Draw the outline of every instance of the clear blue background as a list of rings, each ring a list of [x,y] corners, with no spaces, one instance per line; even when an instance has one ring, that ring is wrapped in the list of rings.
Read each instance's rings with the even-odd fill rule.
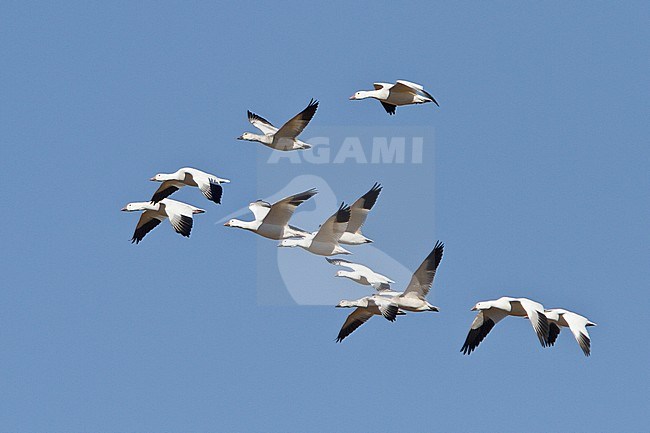
[[[225,6],[216,2],[44,2],[4,1],[0,7],[0,94],[2,287],[0,309],[0,430],[9,432],[166,431],[447,431],[647,431],[650,350],[647,344],[650,233],[648,3],[520,2],[330,4],[326,6],[301,2],[270,6],[247,1]],[[245,110],[254,109],[278,122],[297,111],[312,96],[322,101],[316,119],[321,125],[433,125],[436,129],[435,186],[388,184],[379,204],[390,207],[391,195],[436,201],[429,225],[409,224],[416,217],[403,208],[396,218],[373,218],[366,228],[389,251],[399,251],[402,262],[416,266],[437,238],[446,242],[445,255],[435,282],[439,315],[410,315],[394,324],[374,319],[341,344],[332,342],[347,312],[328,307],[257,306],[254,268],[257,239],[251,234],[216,226],[213,221],[257,198],[256,145],[233,140],[247,127]],[[177,198],[209,207],[210,213],[197,216],[192,238],[187,241],[162,225],[137,247],[129,242],[137,216],[118,212],[126,202],[148,198],[154,185],[146,180],[156,172],[172,170],[190,164],[232,179],[221,207],[212,206],[193,191],[180,191]],[[504,320],[471,357],[458,353],[474,315],[468,309],[477,301],[507,294],[528,297],[583,313],[600,325],[591,329],[593,354],[586,359],[566,331],[553,349],[542,349],[522,319]],[[375,101],[349,102],[347,97],[375,81],[402,78],[425,84],[441,104],[440,110],[430,106],[401,108],[390,118]]]

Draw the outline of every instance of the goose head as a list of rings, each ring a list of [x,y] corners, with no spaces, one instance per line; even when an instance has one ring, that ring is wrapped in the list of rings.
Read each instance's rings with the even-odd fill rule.
[[[356,93],[349,98],[349,100],[359,100],[368,98],[372,96],[370,91],[357,91]]]
[[[243,226],[243,221],[241,221],[237,219],[231,219],[225,223],[224,226],[229,227],[245,228]]]
[[[471,311],[475,311],[487,309],[489,308],[489,305],[486,304],[486,302],[477,302],[475,306],[470,309]]]
[[[346,271],[342,270],[340,270],[336,272],[335,277],[346,277],[354,280],[358,280],[360,278],[357,278],[355,273],[353,272]]]
[[[241,136],[237,137],[237,140],[244,140],[251,141],[255,141],[256,135],[249,132],[244,132]]]
[[[283,239],[278,246],[279,247],[296,247],[300,245],[303,238],[298,237],[295,237],[291,238]]]
[[[349,308],[354,307],[356,306],[354,302],[352,301],[346,300],[342,300],[334,307],[339,308]]]
[[[153,181],[162,182],[168,179],[168,175],[163,173],[159,173],[157,174],[151,178],[150,177],[150,181]]]
[[[132,202],[130,203],[129,203],[120,210],[122,211],[131,212],[144,210],[148,208],[148,203],[142,202]]]

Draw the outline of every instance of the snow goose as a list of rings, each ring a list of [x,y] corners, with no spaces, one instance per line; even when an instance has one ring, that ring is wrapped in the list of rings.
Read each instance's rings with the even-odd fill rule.
[[[549,320],[549,332],[548,345],[553,346],[560,332],[560,327],[568,327],[574,336],[580,347],[586,356],[590,356],[590,337],[586,328],[590,326],[596,326],[596,324],[590,321],[585,317],[567,310],[561,309],[548,309],[543,312]]]
[[[342,326],[336,339],[336,342],[340,342],[362,325],[374,315],[381,315],[391,322],[395,320],[397,315],[404,315],[405,313],[401,311],[391,304],[389,299],[378,295],[374,295],[354,300],[342,300],[335,306],[338,308],[352,308],[356,307],[354,311],[349,315]]]
[[[405,291],[401,293],[389,289],[381,291],[377,294],[354,301],[341,301],[336,307],[349,307],[356,306],[357,310],[350,314],[340,331],[336,342],[340,341],[368,320],[372,315],[381,314],[389,320],[394,320],[395,316],[406,311],[410,312],[439,311],[437,307],[430,304],[425,298],[429,292],[438,266],[442,258],[444,244],[438,241],[431,252],[412,276],[411,280]]]
[[[358,245],[373,242],[361,233],[361,228],[365,222],[368,214],[374,205],[382,189],[381,184],[375,183],[371,189],[361,197],[354,202],[351,207],[351,216],[348,225],[339,242],[342,244],[353,245]]]
[[[284,124],[279,130],[267,120],[256,114],[248,111],[248,119],[250,123],[261,131],[263,135],[246,132],[241,135],[237,140],[255,141],[273,149],[282,151],[303,150],[311,148],[311,145],[297,139],[297,137],[305,128],[313,117],[318,107],[318,102],[312,99],[306,108]]]
[[[129,212],[134,211],[144,211],[139,220],[132,238],[130,242],[138,244],[144,237],[148,233],[168,217],[175,232],[189,238],[193,223],[192,215],[205,212],[204,210],[184,203],[169,199],[162,199],[158,203],[144,202],[135,202],[129,203],[120,210]]]
[[[341,259],[334,259],[326,258],[327,261],[333,265],[345,267],[351,269],[352,271],[339,270],[335,275],[337,277],[343,277],[348,278],[362,285],[369,285],[379,291],[390,290],[390,284],[395,282],[384,275],[375,272],[366,266]]]
[[[265,201],[259,200],[249,204],[249,208],[256,218],[252,221],[243,221],[236,219],[232,219],[224,224],[226,226],[239,228],[251,231],[270,239],[277,240],[308,235],[309,233],[287,224],[297,207],[305,201],[309,199],[317,193],[317,189],[311,189],[306,191],[287,197],[271,205]]]
[[[399,106],[432,102],[439,106],[439,104],[431,94],[424,90],[423,86],[418,84],[403,80],[397,80],[395,84],[387,83],[374,83],[374,90],[366,91],[358,91],[348,99],[353,100],[357,100],[369,98],[373,98],[379,100],[386,111],[390,115],[395,114],[396,106]]]
[[[444,246],[443,242],[437,241],[433,249],[420,265],[413,275],[406,289],[399,295],[392,297],[391,302],[401,310],[412,312],[422,312],[426,311],[439,312],[438,307],[432,305],[426,299],[432,285],[436,272],[438,266],[442,258]]]
[[[198,187],[206,198],[220,205],[223,191],[221,183],[230,183],[230,180],[217,177],[216,175],[210,174],[194,168],[184,167],[173,173],[158,173],[149,180],[162,183],[152,197],[151,202],[155,204],[167,197],[179,189],[185,186]]]
[[[470,330],[464,343],[460,351],[468,356],[483,340],[494,326],[501,320],[507,316],[527,317],[530,321],[537,336],[542,346],[545,347],[549,344],[549,324],[542,305],[529,299],[523,298],[502,297],[496,300],[478,302],[471,310],[478,311],[477,315],[471,326]]]
[[[350,216],[350,207],[342,203],[338,210],[324,222],[317,232],[313,233],[307,233],[301,237],[297,237],[285,239],[278,245],[281,247],[300,247],[314,254],[318,255],[329,256],[339,254],[352,254],[339,245],[339,241],[347,226]]]

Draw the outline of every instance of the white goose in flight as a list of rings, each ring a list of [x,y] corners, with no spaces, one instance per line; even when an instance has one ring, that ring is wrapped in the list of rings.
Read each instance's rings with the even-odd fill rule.
[[[423,312],[427,311],[438,312],[438,307],[432,305],[426,299],[432,285],[436,272],[438,266],[442,258],[444,246],[443,242],[437,241],[434,248],[424,260],[415,272],[404,292],[392,298],[391,301],[395,308],[406,311],[413,312]]]
[[[305,128],[313,117],[318,107],[318,102],[312,99],[306,108],[288,121],[279,129],[262,117],[252,112],[248,111],[248,119],[250,123],[261,131],[263,135],[246,132],[241,135],[237,140],[255,141],[273,149],[282,151],[303,150],[311,148],[311,145],[297,139],[297,137]]]
[[[438,266],[443,256],[444,244],[438,241],[431,252],[412,276],[411,280],[405,291],[401,293],[390,290],[381,291],[377,294],[354,301],[341,301],[336,307],[354,306],[359,307],[347,319],[339,333],[338,342],[354,331],[371,317],[376,314],[381,314],[392,322],[395,317],[405,311],[412,312],[422,312],[426,311],[439,312],[438,308],[430,304],[425,298],[429,292]]]
[[[287,224],[297,207],[305,201],[309,199],[317,193],[317,189],[311,189],[285,198],[271,205],[265,201],[259,200],[249,204],[249,208],[256,218],[252,221],[243,221],[236,219],[232,219],[224,224],[226,226],[239,228],[251,231],[269,239],[278,240],[294,237],[299,237],[308,235],[309,233]]]
[[[366,266],[341,259],[334,259],[326,258],[327,261],[333,265],[345,267],[351,269],[351,271],[338,270],[335,276],[338,277],[343,277],[348,278],[362,285],[368,285],[379,291],[390,290],[390,284],[395,282],[393,280],[381,274],[374,272],[373,270]]]
[[[382,189],[382,185],[375,183],[371,189],[358,199],[351,205],[351,216],[348,225],[339,242],[342,244],[353,245],[357,245],[374,242],[372,240],[367,238],[362,234],[361,229],[367,218],[368,214],[374,205]]]
[[[168,217],[172,226],[176,232],[189,238],[193,223],[192,215],[205,212],[204,210],[184,203],[169,199],[162,199],[158,203],[144,202],[135,202],[129,203],[120,210],[129,212],[134,211],[144,211],[139,220],[132,238],[130,242],[138,244],[144,237],[148,233]]]
[[[357,100],[369,98],[378,99],[386,111],[390,115],[395,114],[396,107],[399,106],[432,102],[439,106],[439,104],[431,94],[424,90],[423,86],[418,84],[403,80],[397,80],[395,84],[378,82],[373,84],[375,90],[365,91],[358,91],[348,99],[353,100]]]
[[[405,313],[390,306],[390,299],[379,295],[373,295],[355,300],[342,300],[335,306],[338,308],[355,308],[355,310],[347,317],[338,334],[335,342],[340,342],[362,325],[374,315],[381,315],[391,322],[395,320],[397,315],[404,315]]]
[[[585,317],[567,310],[561,309],[548,309],[543,312],[549,320],[549,332],[548,345],[553,346],[560,332],[560,327],[568,327],[574,336],[585,356],[590,356],[590,337],[586,327],[597,325],[590,321]]]
[[[342,203],[338,210],[323,223],[318,231],[314,233],[307,233],[299,237],[290,238],[282,240],[278,247],[300,247],[314,254],[318,255],[329,256],[339,254],[352,254],[339,245],[339,241],[347,226],[350,216],[350,207]]]
[[[217,204],[220,204],[223,191],[221,183],[230,183],[229,179],[220,178],[215,175],[207,173],[197,169],[188,167],[184,167],[173,173],[159,173],[150,179],[152,181],[163,182],[151,198],[151,202],[155,204],[185,186],[198,187],[207,199],[212,201]]]
[[[468,356],[483,340],[494,326],[494,325],[507,316],[527,317],[530,321],[535,332],[542,346],[545,347],[549,344],[549,324],[545,314],[543,305],[529,299],[523,298],[502,297],[496,300],[478,302],[471,310],[478,311],[477,315],[471,326],[470,330],[464,343],[460,351]]]

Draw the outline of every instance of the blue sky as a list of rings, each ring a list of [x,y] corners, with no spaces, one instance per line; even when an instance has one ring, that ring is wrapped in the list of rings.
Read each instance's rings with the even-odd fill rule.
[[[644,431],[647,427],[650,348],[645,343],[649,272],[648,26],[648,2],[617,4],[503,2],[305,5],[304,1],[273,7],[251,2],[223,5],[212,2],[5,2],[0,8],[1,87],[0,119],[4,217],[1,227],[3,285],[0,307],[0,431],[272,431]],[[367,167],[367,179],[346,181],[352,166],[331,164],[323,171],[340,198],[350,200],[379,180],[386,187],[365,230],[380,248],[414,269],[439,238],[447,244],[432,294],[441,313],[410,315],[393,324],[375,318],[339,345],[333,341],[348,311],[322,306],[258,303],[261,274],[257,262],[276,255],[276,244],[214,222],[285,186],[286,171],[260,170],[259,160],[268,150],[233,139],[249,127],[244,116],[248,108],[278,123],[302,109],[312,96],[322,101],[312,128],[433,127],[435,158],[425,160],[432,183],[414,182],[410,171]],[[504,295],[524,296],[584,314],[600,326],[591,329],[593,355],[586,359],[566,330],[552,349],[541,349],[527,324],[515,318],[500,323],[471,357],[458,353],[474,315],[468,309],[477,301]],[[155,186],[147,178],[188,164],[232,179],[219,208],[205,201],[196,190],[180,191],[175,198],[209,209],[197,218],[189,241],[162,224],[138,246],[129,243],[137,216],[118,212],[126,202],[147,199]],[[389,118],[376,101],[347,101],[354,91],[399,78],[425,84],[442,106],[405,107]],[[332,279],[332,286],[359,294],[350,282]]]

